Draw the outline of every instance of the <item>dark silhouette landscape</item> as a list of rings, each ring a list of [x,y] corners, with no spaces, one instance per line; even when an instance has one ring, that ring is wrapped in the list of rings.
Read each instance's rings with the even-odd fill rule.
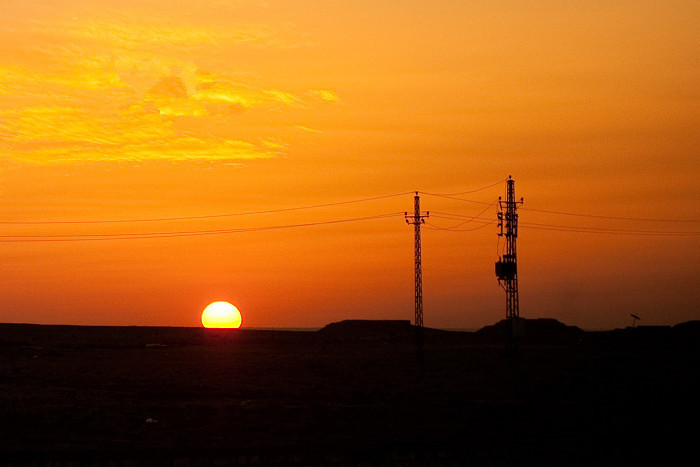
[[[0,459],[3,465],[459,465],[675,465],[695,443],[693,427],[697,417],[700,321],[668,327],[638,327],[596,332],[585,331],[549,319],[524,320],[518,356],[505,356],[503,351],[504,321],[472,333],[424,329],[425,358],[421,365],[415,360],[413,328],[408,321],[343,321],[315,331],[216,330],[195,328],[46,326],[14,324],[0,324]]]

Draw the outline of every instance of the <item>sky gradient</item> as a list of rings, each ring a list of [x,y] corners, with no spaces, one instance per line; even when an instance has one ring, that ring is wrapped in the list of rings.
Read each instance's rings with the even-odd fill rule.
[[[413,235],[402,214],[413,209],[413,190],[420,190],[423,209],[433,212],[423,232],[424,325],[441,328],[477,328],[505,317],[505,297],[492,270],[501,248],[493,222],[508,174],[516,180],[516,195],[524,197],[518,246],[521,316],[548,317],[589,329],[625,327],[636,313],[644,324],[671,324],[700,318],[700,188],[700,91],[700,5],[691,1],[550,2],[546,1],[391,1],[101,0],[3,1],[0,5],[0,242],[0,321],[61,324],[198,326],[205,305],[221,299],[239,307],[245,327],[317,327],[343,319],[413,319]]]

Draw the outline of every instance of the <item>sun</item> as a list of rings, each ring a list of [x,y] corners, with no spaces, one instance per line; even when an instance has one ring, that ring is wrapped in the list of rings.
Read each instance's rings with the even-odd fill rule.
[[[210,304],[206,307],[202,313],[201,321],[203,326],[206,328],[239,328],[242,320],[239,310],[233,305],[225,301],[218,301]]]

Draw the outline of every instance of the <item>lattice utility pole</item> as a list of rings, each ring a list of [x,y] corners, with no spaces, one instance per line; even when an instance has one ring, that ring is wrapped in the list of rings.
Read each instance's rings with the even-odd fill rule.
[[[406,211],[405,215],[406,223],[414,225],[414,248],[415,270],[415,311],[416,355],[419,361],[423,361],[423,308],[422,283],[421,247],[420,224],[425,223],[425,219],[430,215],[427,211],[425,215],[421,215],[420,206],[420,198],[417,191],[415,192],[414,203],[414,213],[412,217]]]
[[[515,183],[510,176],[506,182],[506,202],[499,197],[498,227],[500,228],[499,237],[505,236],[506,241],[504,254],[495,265],[499,284],[506,291],[507,346],[508,350],[513,353],[517,352],[519,308],[517,269],[516,241],[518,234],[518,217],[517,210],[524,200],[515,201]],[[505,233],[504,230],[504,219],[505,221]]]

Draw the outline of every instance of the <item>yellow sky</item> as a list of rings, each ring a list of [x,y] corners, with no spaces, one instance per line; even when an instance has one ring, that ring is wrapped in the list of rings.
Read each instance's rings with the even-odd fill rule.
[[[638,219],[633,220],[568,216],[523,209],[519,253],[522,316],[555,318],[586,328],[628,326],[630,312],[641,316],[644,324],[670,324],[699,317],[700,291],[694,284],[700,262],[697,234],[645,235],[654,232],[697,232],[698,222],[643,222],[639,219],[700,220],[699,159],[700,6],[690,1],[559,2],[555,1],[257,1],[235,0],[60,1],[6,0],[0,4],[0,218],[5,235],[68,235],[219,230],[319,222],[412,210],[412,195],[300,211],[201,219],[91,224],[35,224],[39,222],[126,220],[216,215],[329,203],[404,192],[453,193],[491,185],[511,174],[527,208]],[[196,325],[206,303],[228,299],[242,310],[244,326],[306,327],[347,318],[413,318],[413,233],[398,217],[278,230],[136,240],[26,241],[28,237],[6,237],[0,248],[4,274],[0,287],[0,321],[93,324]],[[436,327],[475,328],[504,316],[504,297],[492,272],[498,255],[495,225],[471,231],[424,231],[425,324]],[[486,205],[423,195],[424,209],[466,216],[478,215],[504,191],[500,185],[464,196]],[[554,231],[553,225],[617,230],[617,234]],[[434,217],[432,227],[449,227],[460,222]],[[495,206],[482,215],[495,219]]]

